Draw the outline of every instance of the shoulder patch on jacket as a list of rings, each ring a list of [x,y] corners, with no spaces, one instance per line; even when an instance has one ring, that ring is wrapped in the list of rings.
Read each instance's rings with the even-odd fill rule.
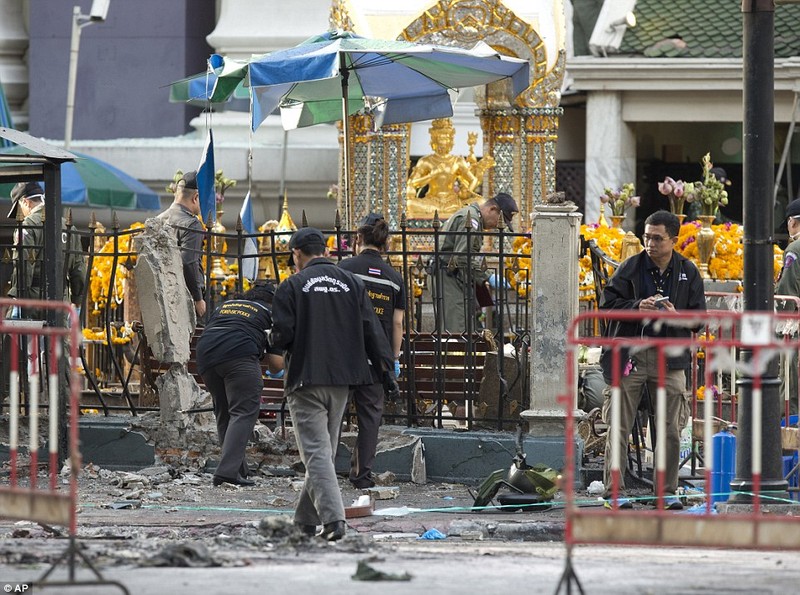
[[[786,252],[784,256],[783,267],[784,270],[790,268],[793,263],[797,261],[797,255],[792,252]]]

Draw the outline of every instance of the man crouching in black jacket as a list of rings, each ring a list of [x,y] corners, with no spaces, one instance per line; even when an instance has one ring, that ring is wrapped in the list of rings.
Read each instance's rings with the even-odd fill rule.
[[[315,534],[317,525],[324,525],[318,536],[329,541],[341,539],[346,531],[344,507],[335,471],[334,460],[350,386],[372,384],[370,361],[376,366],[387,387],[387,392],[397,392],[391,348],[371,305],[362,281],[327,259],[325,238],[319,230],[309,227],[298,230],[292,237],[289,246],[298,272],[279,284],[273,303],[272,346],[285,350],[285,393],[297,439],[301,459],[306,468],[305,483],[295,510],[295,524],[308,535]]]

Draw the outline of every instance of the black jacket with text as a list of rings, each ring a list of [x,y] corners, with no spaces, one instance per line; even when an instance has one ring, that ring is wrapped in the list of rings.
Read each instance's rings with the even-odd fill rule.
[[[289,277],[278,286],[273,301],[273,322],[271,341],[273,347],[285,350],[285,393],[289,394],[301,387],[310,385],[349,386],[372,384],[373,379],[368,358],[379,371],[393,370],[393,356],[390,345],[373,309],[362,281],[325,258],[319,257],[310,261],[303,270]]]

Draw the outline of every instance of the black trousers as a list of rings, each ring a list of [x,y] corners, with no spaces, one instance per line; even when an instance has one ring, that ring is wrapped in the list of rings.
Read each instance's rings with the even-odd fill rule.
[[[376,384],[357,386],[351,389],[350,396],[355,408],[358,427],[358,432],[354,450],[352,454],[349,478],[352,483],[368,479],[371,473],[376,454],[378,439],[379,428],[382,418],[384,402],[384,390],[381,382]]]
[[[262,370],[257,356],[253,356],[227,361],[204,371],[202,377],[212,397],[221,451],[221,459],[214,475],[224,478],[235,479],[240,475],[245,478],[249,471],[246,463],[245,450],[258,418],[263,384]]]

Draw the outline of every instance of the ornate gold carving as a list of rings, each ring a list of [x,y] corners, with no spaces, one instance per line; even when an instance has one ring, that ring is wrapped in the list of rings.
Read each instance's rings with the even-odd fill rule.
[[[530,63],[530,86],[516,99],[515,104],[520,107],[557,106],[560,100],[560,87],[564,77],[565,53],[562,49],[552,71],[547,72],[547,52],[543,41],[532,25],[519,18],[515,13],[504,6],[501,0],[440,0],[409,25],[398,38],[410,41],[423,41],[440,44],[470,47],[479,41],[484,41],[502,53],[528,59]],[[497,107],[497,103],[491,99],[492,90],[490,85],[490,97],[486,97],[486,107]]]
[[[329,22],[332,29],[340,29],[348,31],[354,31],[355,27],[349,13],[346,0],[332,0],[329,16]]]

